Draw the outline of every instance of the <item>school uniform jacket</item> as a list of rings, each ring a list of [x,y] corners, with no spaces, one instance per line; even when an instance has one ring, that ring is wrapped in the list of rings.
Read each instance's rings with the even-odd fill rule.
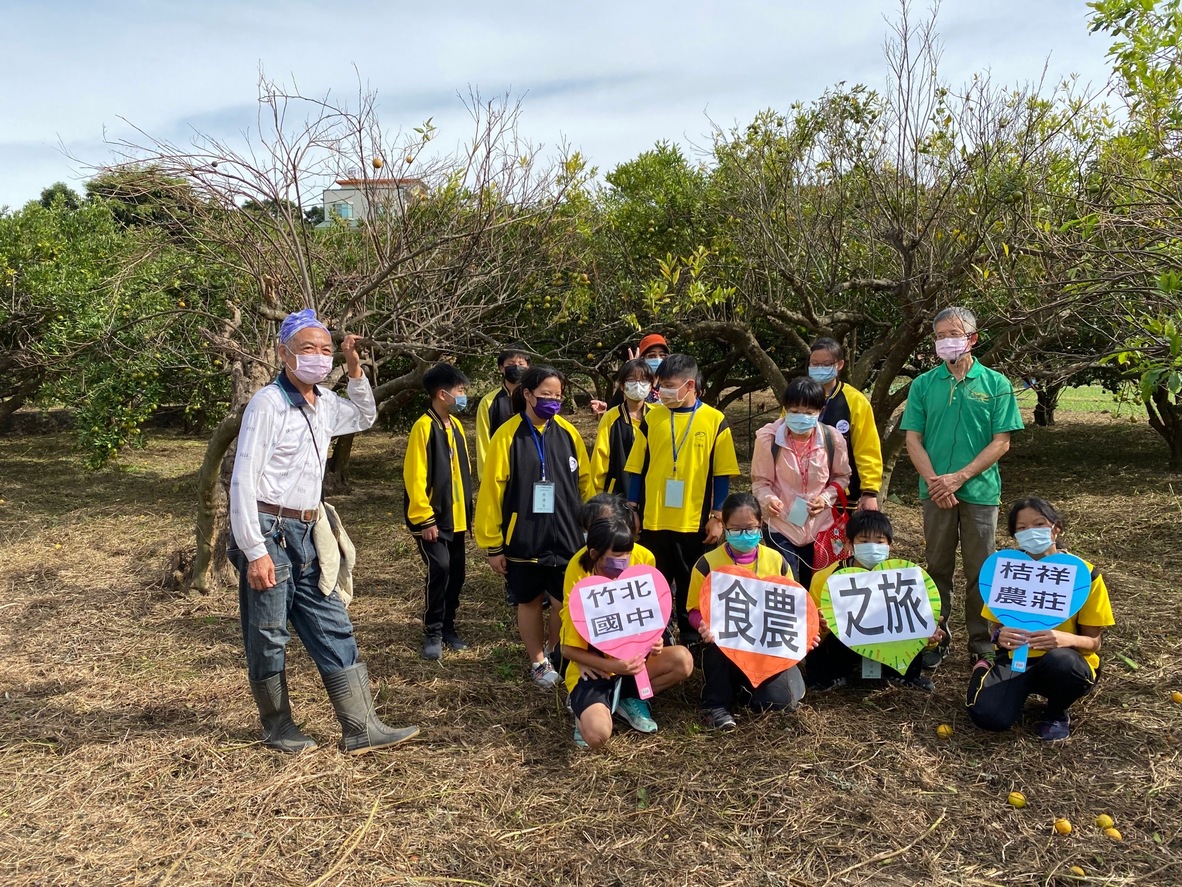
[[[502,424],[490,442],[476,508],[476,542],[492,556],[503,555],[510,561],[565,567],[574,553],[585,543],[580,517],[582,504],[591,494],[589,462],[585,445],[577,430],[560,416],[550,420],[539,434],[543,437],[548,481],[554,483],[554,513],[533,514],[534,484],[542,480],[541,463],[533,430],[520,413]]]
[[[592,485],[594,493],[605,492],[627,496],[628,486],[624,468],[635,439],[635,427],[625,404],[607,410],[600,421],[594,450],[591,456]]]
[[[865,492],[877,493],[881,485],[883,472],[881,445],[871,405],[862,392],[839,381],[832,396],[828,399],[819,419],[820,423],[835,427],[845,439],[850,457],[851,473],[847,492],[852,505]]]
[[[464,533],[471,527],[474,514],[470,466],[464,429],[456,417],[448,416],[451,442],[449,447],[448,425],[432,408],[417,420],[408,437],[404,466],[404,518],[412,534],[419,537],[425,528],[437,526],[443,539],[450,540],[454,533]]]
[[[485,395],[478,404],[476,416],[476,475],[478,482],[483,476],[484,464],[491,439],[500,426],[514,414],[511,395],[503,386]]]

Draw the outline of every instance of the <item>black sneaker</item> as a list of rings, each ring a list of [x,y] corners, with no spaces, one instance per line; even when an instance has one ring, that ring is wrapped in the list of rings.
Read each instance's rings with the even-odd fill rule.
[[[468,645],[460,638],[454,629],[444,629],[442,636],[442,642],[451,650],[459,652],[468,649]]]
[[[737,725],[731,713],[724,707],[701,709],[701,718],[704,729],[729,731],[736,729]]]
[[[825,692],[843,688],[848,685],[848,678],[844,676],[833,676],[813,682],[806,682],[807,689],[814,692]]]
[[[893,685],[904,687],[920,691],[929,694],[933,694],[935,689],[934,681],[922,675],[917,675],[913,677],[890,676],[886,678],[887,682]]]
[[[947,648],[940,646],[934,648],[923,652],[921,662],[922,668],[929,670],[933,670],[939,668],[943,661],[947,651]]]
[[[426,660],[433,661],[441,660],[443,655],[442,646],[443,641],[441,634],[432,633],[425,636],[421,653],[421,657]]]

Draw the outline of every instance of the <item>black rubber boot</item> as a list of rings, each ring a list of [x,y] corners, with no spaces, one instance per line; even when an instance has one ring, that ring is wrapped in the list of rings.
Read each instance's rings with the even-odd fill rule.
[[[326,689],[342,728],[341,750],[348,754],[359,754],[395,745],[413,737],[419,733],[419,727],[390,728],[379,720],[374,709],[366,665],[360,664],[322,677]]]
[[[249,681],[251,691],[259,711],[264,733],[264,742],[267,746],[286,753],[294,753],[317,747],[315,741],[302,733],[292,719],[285,672],[280,672],[261,681]]]

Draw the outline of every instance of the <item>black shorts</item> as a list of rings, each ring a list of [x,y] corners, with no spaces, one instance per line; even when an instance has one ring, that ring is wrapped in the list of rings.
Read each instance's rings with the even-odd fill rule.
[[[544,593],[558,602],[562,602],[565,571],[565,566],[543,566],[538,564],[507,561],[506,592],[508,601],[512,604],[529,604]]]
[[[598,703],[607,707],[610,711],[616,698],[616,684],[621,683],[619,698],[639,698],[634,678],[630,676],[622,676],[613,678],[580,679],[568,696],[573,713],[577,719],[591,706]]]

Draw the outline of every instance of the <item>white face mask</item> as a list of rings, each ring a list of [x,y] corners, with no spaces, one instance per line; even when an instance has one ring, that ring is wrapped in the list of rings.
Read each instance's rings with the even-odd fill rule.
[[[662,404],[669,408],[679,407],[682,403],[686,395],[681,393],[687,389],[688,383],[681,383],[683,384],[675,388],[669,387],[662,387],[659,391],[659,398]]]
[[[624,384],[624,392],[627,399],[633,401],[642,401],[646,399],[651,391],[651,383],[644,381],[626,381]]]
[[[297,379],[307,384],[314,385],[323,382],[328,376],[332,369],[333,359],[331,355],[301,355],[295,355],[296,366],[293,372]]]
[[[967,336],[941,339],[935,342],[935,352],[941,360],[952,362],[959,360],[963,355],[969,351],[969,340]]]

